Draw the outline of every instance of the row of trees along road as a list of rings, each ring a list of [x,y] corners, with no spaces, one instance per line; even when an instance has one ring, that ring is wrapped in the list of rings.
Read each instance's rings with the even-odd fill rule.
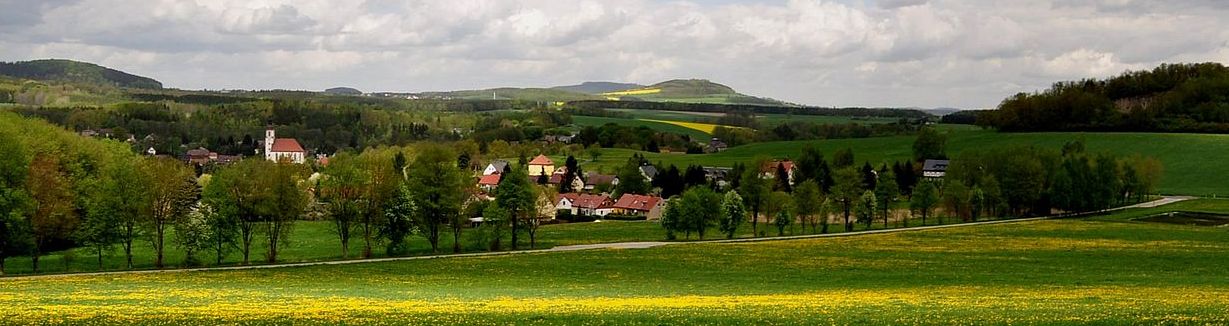
[[[1136,156],[1124,157],[1086,151],[1082,141],[1069,142],[1061,151],[1030,146],[1014,146],[983,150],[967,150],[952,162],[945,179],[919,180],[921,161],[946,157],[945,136],[929,128],[920,132],[913,146],[914,161],[894,163],[890,169],[885,162],[877,171],[867,162],[860,168],[853,164],[853,150],[836,151],[832,165],[813,147],[805,146],[795,159],[794,183],[781,182],[787,177],[782,164],[776,172],[761,173],[756,167],[771,166],[771,161],[761,158],[749,165],[739,164],[730,172],[731,188],[724,196],[715,192],[715,184],[692,186],[669,200],[662,222],[667,238],[705,236],[707,229],[716,226],[728,238],[734,237],[739,226],[749,217],[753,235],[760,236],[759,220],[771,221],[779,236],[798,225],[812,233],[829,233],[829,216],[837,214],[845,231],[853,231],[857,222],[869,229],[876,221],[889,228],[894,203],[906,200],[908,212],[897,221],[899,226],[908,227],[910,216],[919,217],[925,226],[930,218],[956,217],[964,221],[974,221],[988,216],[1007,217],[1051,214],[1055,211],[1075,212],[1105,209],[1119,204],[1142,201],[1154,190],[1163,169],[1156,159]],[[912,177],[898,177],[907,173]]]

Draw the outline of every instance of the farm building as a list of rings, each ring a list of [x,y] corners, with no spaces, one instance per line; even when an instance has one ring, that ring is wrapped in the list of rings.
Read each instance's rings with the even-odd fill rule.
[[[924,161],[923,166],[923,177],[930,179],[940,179],[944,177],[946,173],[947,168],[950,162],[949,160],[928,160],[930,159]]]

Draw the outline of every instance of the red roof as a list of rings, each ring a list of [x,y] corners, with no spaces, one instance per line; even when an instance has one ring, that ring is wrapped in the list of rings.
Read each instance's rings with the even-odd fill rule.
[[[553,161],[549,158],[544,155],[539,155],[536,157],[527,164],[531,165],[553,165]]]
[[[790,171],[794,169],[794,163],[790,160],[783,161],[775,161],[769,162],[766,166],[762,167],[762,172],[775,172],[779,166],[783,165],[786,171]]]
[[[271,149],[272,152],[305,152],[302,146],[298,143],[296,139],[290,138],[278,138],[274,140]]]
[[[600,195],[571,193],[561,194],[557,195],[556,202],[557,202],[565,198],[572,202],[572,206],[580,208],[596,209],[602,207],[607,204],[610,200],[609,196],[604,194]]]
[[[499,184],[500,178],[500,174],[497,173],[483,176],[479,179],[478,185],[485,185],[494,186]]]
[[[631,194],[625,194],[612,206],[615,208],[643,211],[650,211],[656,206],[661,199],[660,197]]]

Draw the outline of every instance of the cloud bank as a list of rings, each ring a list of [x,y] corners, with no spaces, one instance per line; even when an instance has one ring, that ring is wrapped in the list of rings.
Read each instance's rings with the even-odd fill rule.
[[[88,61],[158,79],[170,87],[193,89],[319,89],[347,85],[369,91],[424,91],[510,86],[550,86],[597,80],[651,83],[674,78],[707,78],[747,93],[811,105],[848,106],[993,107],[1007,95],[1044,88],[1056,80],[1108,76],[1130,69],[1148,68],[1164,62],[1229,61],[1229,2],[1210,0],[1166,1],[1100,0],[978,1],[908,0],[850,1],[795,0],[763,2],[739,1],[595,1],[486,1],[166,0],[129,1],[111,0],[0,0],[0,21],[0,61],[64,58]]]

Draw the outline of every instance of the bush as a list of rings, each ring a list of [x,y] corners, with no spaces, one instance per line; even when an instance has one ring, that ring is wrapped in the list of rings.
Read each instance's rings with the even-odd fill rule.
[[[628,221],[640,221],[647,220],[647,216],[621,215],[612,214],[602,217],[601,219],[605,220]]]

